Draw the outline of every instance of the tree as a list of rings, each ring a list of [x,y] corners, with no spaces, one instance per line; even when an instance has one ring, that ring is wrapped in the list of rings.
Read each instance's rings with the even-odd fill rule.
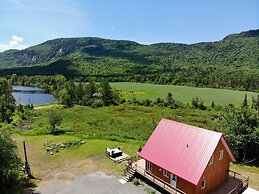
[[[100,83],[101,95],[102,95],[101,97],[103,101],[105,106],[108,106],[115,103],[114,101],[113,92],[112,94],[112,89],[108,81],[106,80],[105,80]]]
[[[247,95],[246,93],[243,101],[242,106],[243,107],[248,107]]]
[[[166,102],[168,105],[172,104],[173,100],[172,94],[173,93],[169,92],[166,97]]]
[[[90,99],[94,97],[93,96],[96,92],[96,88],[95,84],[91,79],[86,87],[86,93],[87,95]]]
[[[192,103],[192,107],[197,109],[199,105],[199,101],[198,97],[194,97],[196,98],[192,98],[191,105]]]
[[[227,106],[223,111],[220,116],[219,126],[221,131],[223,132],[230,143],[233,150],[238,160],[244,162],[248,159],[254,159],[254,157],[259,155],[259,126],[258,117],[255,110],[245,107],[237,108],[233,106]]]
[[[18,182],[19,176],[20,170],[21,172],[22,163],[20,158],[18,157],[17,152],[17,148],[14,141],[11,139],[11,135],[6,131],[2,129],[0,129],[0,162],[0,188],[4,186],[6,186],[12,183]]]
[[[0,122],[5,122],[10,123],[12,120],[12,116],[15,110],[15,105],[14,100],[11,94],[11,87],[10,83],[8,83],[6,79],[0,78]]]
[[[76,92],[77,100],[77,104],[82,105],[84,93],[84,89],[82,83],[83,82],[79,82],[79,83],[76,89],[77,89]]]
[[[212,108],[214,109],[215,105],[215,102],[213,101],[212,100],[211,107]]]
[[[253,109],[257,110],[258,116],[259,114],[259,96],[258,94],[256,100],[253,96],[252,99],[252,109]]]
[[[58,130],[56,129],[56,125],[62,124],[61,123],[61,119],[60,114],[59,116],[56,112],[52,111],[51,111],[48,118],[49,127],[50,129],[52,134],[57,134]]]

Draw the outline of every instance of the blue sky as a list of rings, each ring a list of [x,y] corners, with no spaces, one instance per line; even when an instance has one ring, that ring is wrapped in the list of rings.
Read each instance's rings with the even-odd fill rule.
[[[155,0],[52,0],[0,0],[0,52],[12,48],[20,49],[41,43],[47,40],[62,37],[99,37],[113,39],[124,39],[146,44],[161,42],[191,43],[220,40],[229,34],[259,28],[259,0]]]

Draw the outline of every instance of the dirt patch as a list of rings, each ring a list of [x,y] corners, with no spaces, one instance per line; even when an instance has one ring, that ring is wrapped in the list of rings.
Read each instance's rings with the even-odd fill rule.
[[[87,174],[98,171],[98,169],[94,162],[94,160],[90,158],[89,158],[76,162],[67,162],[60,167],[50,168],[51,169],[46,169],[43,176],[39,178],[43,181],[51,179],[71,180],[73,180],[78,176]]]
[[[34,110],[44,109],[53,108],[51,107],[55,107],[58,105],[45,105],[43,106],[36,106],[35,105]]]

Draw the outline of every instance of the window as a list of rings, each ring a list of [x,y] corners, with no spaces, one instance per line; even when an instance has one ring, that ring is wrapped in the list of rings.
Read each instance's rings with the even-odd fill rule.
[[[213,164],[214,159],[214,155],[212,155],[209,162],[209,165]]]
[[[224,150],[220,150],[220,153],[219,160],[223,159]]]
[[[206,184],[206,180],[204,178],[202,181],[201,189],[205,188]]]
[[[167,170],[163,170],[163,174],[165,177],[169,177],[169,172]]]
[[[152,169],[152,163],[148,161],[147,162],[147,171],[150,171],[151,173]]]

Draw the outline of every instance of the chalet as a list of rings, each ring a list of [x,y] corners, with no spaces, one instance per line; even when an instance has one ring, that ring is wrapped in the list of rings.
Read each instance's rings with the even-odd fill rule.
[[[182,191],[179,193],[196,194],[202,194],[207,193],[227,181],[229,177],[229,168],[230,162],[234,162],[236,161],[235,157],[222,133],[217,132],[204,129],[185,124],[167,119],[162,119],[146,143],[139,155],[144,161],[144,172],[169,185],[177,191]]]

